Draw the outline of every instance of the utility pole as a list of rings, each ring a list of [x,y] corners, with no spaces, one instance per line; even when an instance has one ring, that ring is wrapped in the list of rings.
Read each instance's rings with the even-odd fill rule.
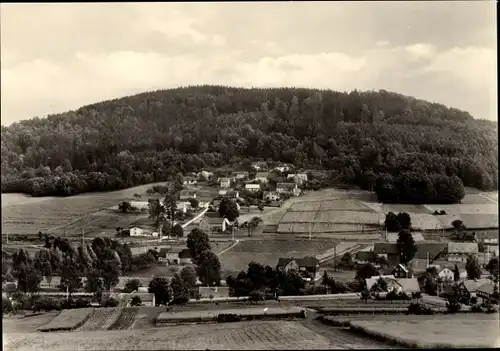
[[[232,229],[232,240],[234,244],[235,241],[235,228],[233,224]]]

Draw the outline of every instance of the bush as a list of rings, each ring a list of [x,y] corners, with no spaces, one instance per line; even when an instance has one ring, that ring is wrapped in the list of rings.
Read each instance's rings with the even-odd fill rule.
[[[474,313],[483,312],[483,310],[480,305],[476,304],[473,304],[471,307],[471,312],[476,312]]]
[[[118,302],[115,298],[111,297],[106,301],[106,302],[104,306],[105,307],[116,307],[118,306]]]
[[[407,315],[413,314],[416,315],[431,315],[433,314],[433,310],[423,304],[419,303],[411,303],[408,307]]]
[[[220,322],[237,322],[241,321],[241,316],[234,314],[219,314],[217,318],[217,321]]]
[[[171,304],[182,305],[186,305],[188,303],[189,299],[189,298],[185,296],[181,296],[174,299]]]
[[[7,293],[13,293],[17,291],[17,288],[15,283],[9,283],[5,285],[4,291]]]
[[[14,306],[10,299],[5,297],[2,297],[2,314],[4,315],[8,313],[13,313],[14,311]]]
[[[142,302],[142,300],[139,296],[135,295],[137,296],[133,296],[133,298],[131,300],[131,306],[141,306]]]
[[[48,298],[43,297],[36,299],[33,301],[32,310],[33,312],[46,311],[46,312],[54,310],[60,310],[62,305],[62,303],[61,299],[53,298]]]
[[[250,292],[249,297],[249,301],[254,302],[264,301],[265,297],[263,292],[258,290],[253,290],[255,291]]]

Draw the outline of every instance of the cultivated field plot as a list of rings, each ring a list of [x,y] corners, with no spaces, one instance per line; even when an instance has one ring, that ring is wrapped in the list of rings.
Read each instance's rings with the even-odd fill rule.
[[[136,316],[138,312],[138,308],[136,307],[129,307],[127,308],[123,308],[120,313],[117,319],[109,326],[108,330],[122,330],[127,329],[133,325]]]
[[[373,211],[358,201],[350,199],[339,199],[337,200],[325,201],[321,202],[320,210],[323,211],[334,210],[357,211]]]
[[[469,319],[468,316],[457,316],[457,318],[444,320],[437,319],[402,321],[381,320],[363,321],[354,321],[350,323],[353,327],[370,334],[385,337],[383,338],[415,345],[421,348],[433,348],[494,347],[500,346],[500,341],[498,335],[498,320],[485,320]]]
[[[348,233],[352,232],[352,234],[347,234],[351,237],[361,239],[365,235],[367,235],[363,233],[368,233],[379,230],[379,228],[371,226],[360,224],[350,224],[328,223],[312,223],[312,225],[309,223],[284,223],[278,225],[277,232],[285,234],[298,233],[309,233],[309,229],[313,233],[319,234],[330,233]]]
[[[60,312],[50,312],[41,314],[27,317],[19,316],[2,316],[2,329],[3,333],[32,333],[36,332],[38,328],[46,324],[56,316]]]
[[[314,220],[315,223],[327,223],[350,224],[358,224],[379,225],[380,220],[381,216],[377,213],[370,212],[364,211],[355,211],[332,210],[328,211],[318,211]]]
[[[91,316],[81,326],[76,329],[76,331],[88,331],[107,330],[117,319],[120,316],[121,310],[120,308],[95,308]]]
[[[313,240],[309,241],[305,240],[250,240],[240,242],[231,249],[218,256],[222,266],[222,269],[237,272],[247,269],[249,263],[253,261],[265,265],[276,266],[279,257],[293,257],[300,258],[306,256],[314,256],[322,253],[334,247],[330,240]]]
[[[191,326],[175,326],[163,328],[129,331],[114,331],[87,333],[83,332],[39,334],[14,334],[4,335],[4,344],[7,350],[37,350],[50,349],[51,351],[84,350],[200,350],[208,349],[215,350],[231,350],[286,349],[294,350],[301,349],[322,349],[343,348],[342,344],[334,344],[327,338],[311,331],[299,322],[283,321],[253,321],[243,322],[199,325],[195,327]]]
[[[296,212],[288,211],[283,217],[280,222],[283,223],[306,223],[313,222],[315,218],[316,214],[316,212],[312,211]]]
[[[448,214],[455,214],[459,215],[464,214],[473,214],[498,215],[498,205],[491,202],[487,204],[470,204],[448,205],[425,205],[429,210],[432,214],[436,210],[444,210]]]
[[[60,313],[48,323],[39,328],[40,331],[46,331],[73,330],[81,326],[91,315],[94,309],[88,308],[78,309],[64,310]]]
[[[305,211],[316,211],[320,210],[321,206],[321,201],[306,201],[302,202],[295,203],[290,207],[290,211],[296,212]]]
[[[294,316],[298,318],[303,309],[295,306],[288,307],[269,307],[264,310],[263,308],[257,307],[242,309],[225,309],[209,311],[194,311],[172,312],[166,312],[160,313],[156,320],[157,327],[164,324],[184,322],[216,321],[220,314],[228,314],[237,315],[243,317],[260,317],[264,316],[285,317],[287,316],[292,317]]]

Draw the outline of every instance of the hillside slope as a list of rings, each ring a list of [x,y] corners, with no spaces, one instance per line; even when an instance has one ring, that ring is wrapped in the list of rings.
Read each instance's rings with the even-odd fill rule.
[[[380,197],[403,202],[457,202],[463,185],[488,190],[498,187],[497,123],[475,119],[466,112],[386,91],[345,93],[296,88],[266,89],[248,89],[217,86],[198,86],[150,92],[98,103],[44,119],[35,118],[2,128],[2,192],[22,192],[35,195],[70,195],[82,192],[117,189],[157,181],[163,181],[180,171],[184,172],[230,164],[242,166],[250,160],[267,159],[293,163],[300,167],[331,169],[330,179],[377,190]]]

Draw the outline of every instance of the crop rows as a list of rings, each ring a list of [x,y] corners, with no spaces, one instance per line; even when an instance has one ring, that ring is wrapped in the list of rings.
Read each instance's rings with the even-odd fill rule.
[[[85,323],[91,316],[94,309],[84,308],[82,309],[78,309],[64,310],[58,315],[48,323],[38,329],[41,331],[48,331],[69,330],[73,330],[79,327]]]
[[[123,308],[119,316],[116,320],[108,329],[109,330],[122,330],[127,329],[133,324],[135,317],[138,312],[138,308],[136,307],[131,307],[129,308]]]
[[[113,324],[120,314],[120,308],[99,308],[94,310],[94,312],[81,327],[78,328],[77,331],[87,331],[106,330]]]

